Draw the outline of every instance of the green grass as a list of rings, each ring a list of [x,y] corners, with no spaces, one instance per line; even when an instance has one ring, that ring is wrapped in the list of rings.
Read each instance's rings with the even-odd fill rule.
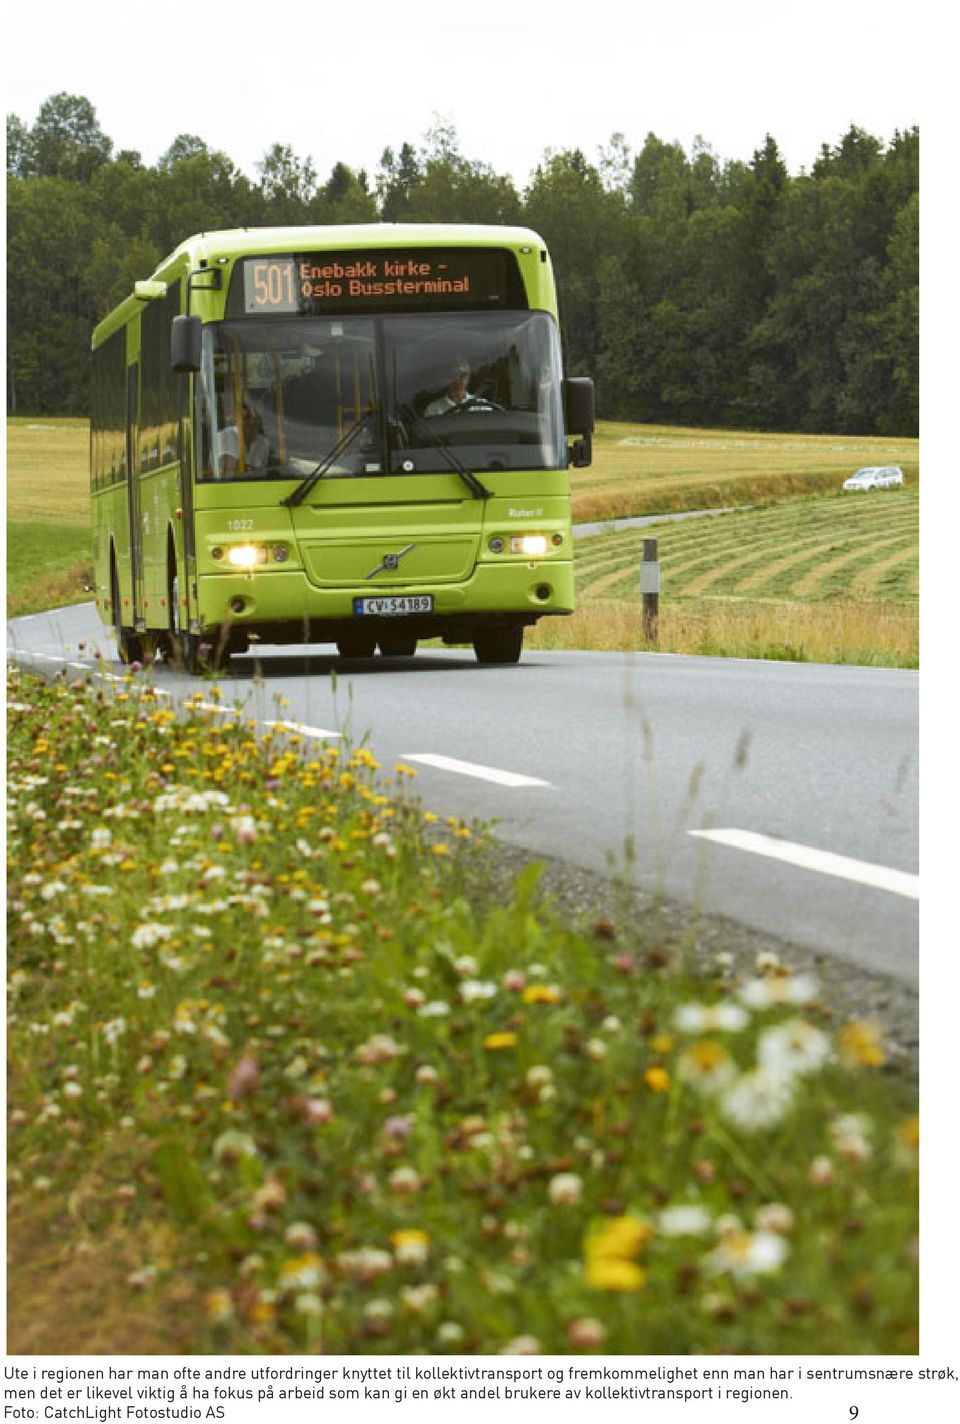
[[[473,890],[482,836],[455,820],[440,822],[409,799],[410,769],[379,770],[369,749],[304,747],[235,710],[211,713],[212,688],[178,713],[161,705],[141,676],[112,691],[91,680],[40,682],[13,670],[8,711],[10,1349],[15,1353],[571,1353],[908,1353],[917,1350],[915,1091],[884,1068],[884,1047],[871,1024],[838,1020],[810,977],[772,959],[744,973],[664,937],[657,918],[576,929],[537,899],[535,868],[489,902]]]
[[[75,418],[40,418],[12,417],[7,424],[7,616],[17,616],[90,598],[88,586],[92,581],[92,565],[88,476],[89,422]]]
[[[89,599],[93,573],[89,531],[74,525],[7,521],[7,607],[9,617]]]

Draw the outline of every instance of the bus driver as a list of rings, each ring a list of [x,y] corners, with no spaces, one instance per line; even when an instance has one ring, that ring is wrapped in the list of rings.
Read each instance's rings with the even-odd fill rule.
[[[495,407],[482,397],[473,394],[469,391],[470,367],[466,360],[461,360],[453,367],[445,393],[426,406],[425,413],[427,417],[441,416],[459,410],[469,409],[487,411],[492,411]]]

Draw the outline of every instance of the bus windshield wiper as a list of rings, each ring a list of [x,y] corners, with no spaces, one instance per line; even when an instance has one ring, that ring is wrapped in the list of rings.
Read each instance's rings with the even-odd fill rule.
[[[492,497],[492,493],[473,472],[468,469],[440,439],[430,427],[427,421],[417,413],[411,405],[405,404],[396,406],[401,416],[409,420],[415,430],[423,433],[430,444],[434,446],[452,468],[468,486],[475,498],[488,499]]]
[[[325,477],[336,461],[346,450],[366,424],[370,414],[365,413],[347,429],[327,455],[290,495],[280,502],[287,507],[299,506],[320,480]]]

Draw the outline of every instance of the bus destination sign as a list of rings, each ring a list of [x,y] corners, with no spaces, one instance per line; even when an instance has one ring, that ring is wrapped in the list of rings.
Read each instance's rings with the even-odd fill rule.
[[[366,310],[467,310],[528,307],[515,256],[501,249],[422,249],[413,251],[282,254],[243,258],[232,278],[228,307],[230,315],[320,314],[333,311]]]

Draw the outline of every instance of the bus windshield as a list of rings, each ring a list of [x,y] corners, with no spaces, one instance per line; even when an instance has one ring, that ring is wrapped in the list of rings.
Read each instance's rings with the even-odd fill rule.
[[[459,464],[473,471],[554,469],[566,466],[562,424],[560,350],[556,324],[545,312],[496,312],[237,320],[209,324],[204,331],[203,363],[198,383],[201,438],[200,480],[303,479],[323,468],[324,477],[395,476],[449,471]]]

